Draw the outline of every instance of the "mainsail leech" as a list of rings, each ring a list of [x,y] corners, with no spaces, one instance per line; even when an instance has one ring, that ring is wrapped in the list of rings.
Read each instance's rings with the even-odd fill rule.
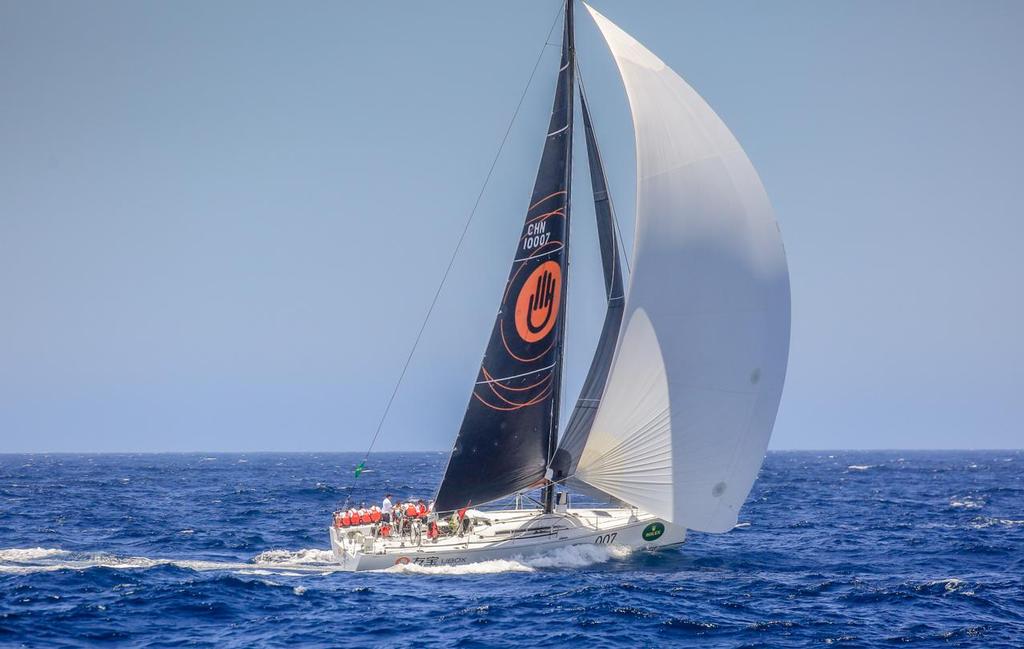
[[[522,489],[542,485],[554,448],[561,381],[562,343],[564,332],[571,168],[574,73],[571,0],[566,5],[561,59],[550,122],[530,204],[496,319],[467,409],[436,498],[435,511],[446,512],[489,502]]]

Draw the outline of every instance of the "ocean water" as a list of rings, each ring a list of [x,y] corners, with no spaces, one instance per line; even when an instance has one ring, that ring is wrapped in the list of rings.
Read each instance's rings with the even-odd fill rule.
[[[725,535],[693,534],[681,549],[652,553],[586,546],[526,561],[489,562],[453,568],[397,568],[377,573],[338,573],[331,565],[326,531],[332,510],[349,494],[354,454],[87,455],[0,455],[0,646],[179,645],[225,647],[308,645],[511,647],[518,646],[873,647],[895,645],[922,647],[1024,647],[1024,451],[984,452],[771,452],[735,529]],[[351,496],[369,501],[389,490],[401,496],[429,497],[444,466],[444,454],[373,455]]]

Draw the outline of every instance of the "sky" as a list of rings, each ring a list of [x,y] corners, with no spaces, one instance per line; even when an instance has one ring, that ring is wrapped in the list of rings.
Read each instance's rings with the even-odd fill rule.
[[[0,365],[0,452],[106,451],[365,451],[539,54],[541,61],[374,450],[448,450],[461,420],[511,259],[540,155],[558,62],[557,27],[546,45],[559,0],[506,3],[266,2],[0,1]],[[1024,3],[1012,1],[595,2],[595,6],[686,78],[730,126],[762,177],[784,235],[793,288],[792,345],[786,386],[770,449],[1020,448],[1023,440],[1024,222],[1021,208],[1024,83]],[[628,250],[635,197],[635,161],[628,107],[610,55],[586,12],[578,11],[577,49]],[[604,311],[592,206],[577,198],[574,216],[565,403],[579,390]],[[577,147],[576,196],[588,196],[589,178]]]

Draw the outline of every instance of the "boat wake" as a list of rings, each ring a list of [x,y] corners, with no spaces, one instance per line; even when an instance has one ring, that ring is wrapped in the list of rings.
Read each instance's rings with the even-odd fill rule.
[[[313,549],[295,551],[273,550],[261,553],[248,562],[193,560],[123,556],[100,552],[74,552],[53,548],[12,548],[0,550],[0,574],[25,574],[66,570],[85,570],[101,568],[119,570],[143,570],[166,566],[170,566],[199,572],[210,571],[227,571],[245,574],[277,574],[282,576],[337,572],[340,568],[329,551]]]
[[[343,571],[329,550],[317,549],[286,550],[276,549],[260,553],[247,562],[174,559],[116,555],[102,552],[75,552],[54,548],[13,548],[0,550],[0,574],[26,574],[67,570],[77,571],[95,569],[132,570],[144,570],[168,566],[200,572],[219,571],[256,575],[301,576],[312,574],[324,574]],[[512,572],[532,572],[542,569],[577,568],[628,558],[632,552],[628,547],[619,546],[579,545],[559,548],[550,552],[525,558],[520,557],[471,563],[458,566],[418,566],[414,564],[396,566],[373,572],[395,574],[458,575],[489,574]]]
[[[490,574],[512,572],[534,572],[540,569],[579,568],[607,562],[611,560],[620,560],[628,558],[632,553],[631,549],[625,546],[607,545],[576,545],[556,549],[546,553],[535,555],[525,558],[521,557],[483,561],[455,566],[421,566],[413,564],[396,565],[383,570],[371,572],[387,573],[436,575],[461,575]]]

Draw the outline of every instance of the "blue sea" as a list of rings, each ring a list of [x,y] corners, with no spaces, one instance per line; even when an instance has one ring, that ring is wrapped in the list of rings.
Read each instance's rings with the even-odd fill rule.
[[[327,530],[332,510],[347,498],[372,501],[388,490],[400,496],[430,497],[447,458],[442,454],[375,454],[353,488],[352,469],[359,457],[349,454],[0,455],[0,646],[202,646],[529,647],[578,645],[590,648],[672,646],[717,647],[1024,647],[1024,451],[953,452],[771,452],[735,529],[723,535],[693,533],[683,548],[655,553],[592,548],[526,561],[501,561],[449,568],[399,568],[377,573],[343,573],[331,569]]]

